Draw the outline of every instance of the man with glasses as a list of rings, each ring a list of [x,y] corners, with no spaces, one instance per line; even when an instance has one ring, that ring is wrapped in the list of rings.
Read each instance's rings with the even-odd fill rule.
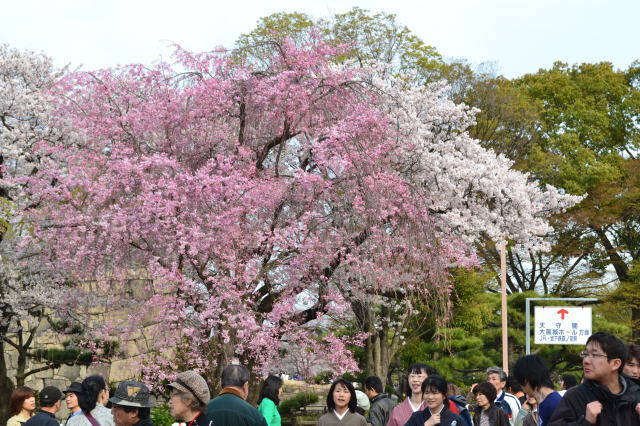
[[[581,353],[583,360],[584,382],[580,385],[568,390],[552,416],[550,426],[579,425],[599,425],[640,426],[640,405],[638,399],[640,388],[621,373],[627,356],[627,349],[623,341],[610,333],[598,332],[589,337],[587,341],[586,350]]]

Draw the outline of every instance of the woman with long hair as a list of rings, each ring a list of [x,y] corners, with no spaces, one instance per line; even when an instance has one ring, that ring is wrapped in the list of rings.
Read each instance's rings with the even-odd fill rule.
[[[277,408],[279,404],[283,380],[277,376],[269,375],[264,382],[260,392],[258,409],[265,418],[267,426],[281,426],[281,417]]]
[[[337,379],[332,383],[327,396],[327,406],[329,411],[321,417],[318,422],[318,426],[367,426],[366,418],[356,412],[357,403],[355,389],[350,381],[342,379]]]
[[[10,398],[10,414],[11,416],[7,422],[7,426],[20,426],[32,417],[36,408],[36,404],[34,391],[30,388],[25,386],[20,386],[13,391]]]
[[[103,406],[109,398],[109,389],[103,377],[98,375],[93,375],[84,379],[81,386],[82,390],[77,394],[79,407],[82,409],[82,414],[70,418],[66,426],[115,426],[114,420],[110,410]]]

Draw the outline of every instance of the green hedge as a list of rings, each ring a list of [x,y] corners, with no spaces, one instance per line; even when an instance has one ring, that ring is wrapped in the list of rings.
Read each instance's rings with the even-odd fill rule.
[[[171,426],[175,421],[170,414],[170,410],[167,404],[163,404],[151,408],[151,419],[154,426]]]
[[[304,392],[298,394],[291,398],[283,401],[279,405],[279,412],[283,415],[290,415],[300,410],[304,406],[318,402],[320,398],[317,394],[310,392]]]

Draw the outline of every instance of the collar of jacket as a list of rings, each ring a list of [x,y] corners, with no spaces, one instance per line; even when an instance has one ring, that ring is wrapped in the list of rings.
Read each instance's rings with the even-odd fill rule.
[[[590,380],[585,380],[584,385],[591,389],[591,390],[595,395],[598,400],[613,400],[618,399],[630,402],[637,402],[635,399],[635,394],[640,391],[635,383],[623,375],[619,375],[619,379],[621,386],[621,392],[617,394],[613,394],[608,388]]]
[[[219,395],[228,394],[232,394],[244,400],[243,394],[237,389],[233,387],[226,387],[224,388],[223,388]]]
[[[388,398],[389,397],[388,394],[384,393],[380,393],[373,398],[371,400],[372,403],[384,398]]]
[[[150,418],[145,419],[141,420],[133,425],[134,426],[153,426],[153,424]]]

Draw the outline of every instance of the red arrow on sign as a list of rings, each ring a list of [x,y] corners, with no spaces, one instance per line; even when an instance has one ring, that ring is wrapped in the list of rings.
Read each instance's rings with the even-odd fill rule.
[[[566,316],[569,312],[568,311],[564,309],[560,309],[560,310],[556,312],[561,315],[561,319],[564,320],[565,318],[565,314]]]

